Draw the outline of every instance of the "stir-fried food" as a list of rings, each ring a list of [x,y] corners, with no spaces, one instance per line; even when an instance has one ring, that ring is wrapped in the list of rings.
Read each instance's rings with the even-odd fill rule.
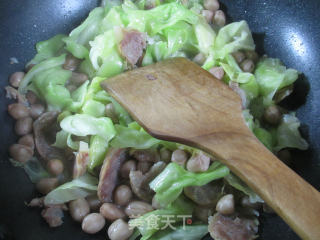
[[[294,113],[280,107],[278,103],[293,91],[293,83],[298,79],[298,72],[283,65],[280,60],[258,55],[248,24],[244,21],[229,23],[217,0],[166,0],[162,1],[148,0],[129,1],[105,0],[101,6],[92,10],[84,22],[67,35],[60,34],[37,44],[37,55],[27,64],[25,72],[16,72],[9,79],[10,86],[6,87],[7,96],[17,101],[8,106],[8,112],[16,120],[15,133],[21,138],[9,148],[12,163],[26,171],[39,193],[27,206],[42,208],[41,215],[51,228],[61,226],[65,214],[70,214],[75,221],[81,223],[82,230],[89,234],[95,234],[108,226],[107,236],[112,240],[140,239],[145,240],[200,239],[209,233],[216,240],[247,240],[257,238],[259,210],[267,208],[262,199],[214,157],[200,150],[176,143],[159,140],[149,135],[100,85],[103,80],[126,71],[170,58],[179,57],[189,58],[239,94],[242,100],[243,116],[248,126],[264,145],[286,163],[290,165],[290,148],[305,150],[309,146],[299,133],[300,124]]]

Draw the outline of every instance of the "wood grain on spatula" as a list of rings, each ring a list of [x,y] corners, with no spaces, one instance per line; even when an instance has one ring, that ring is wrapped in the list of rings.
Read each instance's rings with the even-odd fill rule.
[[[133,70],[104,81],[101,85],[106,90],[123,106],[127,109],[136,121],[140,124],[152,135],[160,139],[178,142],[202,149],[218,158],[265,200],[303,239],[320,240],[320,193],[285,165],[263,146],[247,127],[242,115],[241,100],[239,96],[226,85],[195,64],[184,58],[176,58]]]

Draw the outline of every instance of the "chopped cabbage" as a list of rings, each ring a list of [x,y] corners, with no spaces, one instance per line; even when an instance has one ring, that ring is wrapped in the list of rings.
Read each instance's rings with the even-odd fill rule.
[[[44,202],[46,205],[55,204],[60,204],[68,202],[77,199],[86,197],[86,196],[94,194],[97,191],[98,179],[88,174],[85,174],[85,175],[64,184],[60,186],[48,193],[45,197]]]

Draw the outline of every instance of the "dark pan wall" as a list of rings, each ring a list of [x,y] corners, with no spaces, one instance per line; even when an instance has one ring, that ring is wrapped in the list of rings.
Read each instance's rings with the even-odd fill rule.
[[[89,236],[81,232],[79,224],[72,222],[68,216],[64,218],[66,223],[62,227],[55,229],[49,229],[39,215],[40,211],[26,208],[24,202],[35,196],[34,188],[22,170],[12,167],[8,161],[7,148],[17,140],[13,133],[13,123],[6,111],[9,101],[5,97],[3,87],[7,85],[7,80],[10,73],[23,69],[24,65],[35,53],[34,44],[39,41],[44,40],[57,33],[66,33],[81,22],[90,10],[99,3],[95,0],[0,0],[0,95],[1,99],[0,110],[0,123],[1,127],[0,141],[0,238],[4,227],[8,230],[7,239],[26,240],[73,239],[82,240],[89,239],[96,240],[105,239],[105,233],[99,235]],[[302,132],[311,144],[311,149],[307,152],[294,152],[294,169],[308,181],[319,189],[320,185],[320,140],[320,72],[319,68],[320,58],[320,1],[316,0],[222,0],[223,8],[227,13],[229,18],[234,21],[246,19],[254,33],[259,53],[265,53],[272,57],[279,57],[286,65],[297,69],[303,73],[296,85],[296,92],[289,100],[283,103],[293,109],[299,107],[298,116],[303,122]],[[262,215],[261,239],[268,240],[294,240],[298,238],[287,226],[282,220],[275,216]],[[10,64],[10,57],[18,58],[19,64]]]

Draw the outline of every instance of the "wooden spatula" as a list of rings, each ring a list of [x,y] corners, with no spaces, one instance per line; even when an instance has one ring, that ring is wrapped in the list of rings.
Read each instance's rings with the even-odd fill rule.
[[[140,124],[153,136],[160,139],[178,142],[202,149],[216,157],[225,164],[257,193],[304,239],[320,240],[320,193],[301,178],[278,159],[255,137],[247,126],[242,116],[241,101],[240,97],[226,85],[195,64],[183,58],[176,58],[145,67],[136,69],[106,80],[102,83],[102,87],[110,93],[122,106],[126,108],[136,121]]]

